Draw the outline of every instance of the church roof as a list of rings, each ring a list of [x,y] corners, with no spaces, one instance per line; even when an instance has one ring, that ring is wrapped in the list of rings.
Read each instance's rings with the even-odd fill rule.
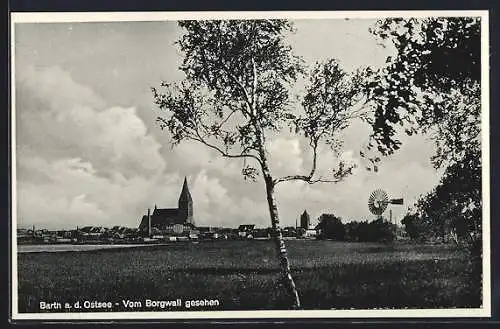
[[[153,213],[153,217],[160,217],[164,218],[167,217],[175,217],[177,216],[179,212],[178,208],[156,208]]]
[[[140,229],[144,229],[148,227],[149,226],[148,221],[148,217],[147,215],[143,215],[139,226]]]
[[[156,208],[151,215],[151,227],[161,227],[165,225],[172,225],[178,223],[180,219],[179,216],[180,214],[178,208]],[[148,221],[148,215],[143,215],[139,226],[142,230],[149,226]]]

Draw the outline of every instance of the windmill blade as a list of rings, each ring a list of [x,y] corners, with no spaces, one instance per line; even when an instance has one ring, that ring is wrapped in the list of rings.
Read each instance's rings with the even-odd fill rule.
[[[374,214],[380,216],[386,209],[389,202],[389,200],[386,192],[380,189],[378,189],[373,191],[370,195],[368,202],[368,206],[370,211]]]

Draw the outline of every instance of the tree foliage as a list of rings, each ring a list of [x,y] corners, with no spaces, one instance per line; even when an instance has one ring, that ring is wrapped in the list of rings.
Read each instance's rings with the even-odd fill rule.
[[[330,239],[340,241],[345,241],[345,230],[344,225],[342,222],[342,218],[338,217],[333,214],[322,214],[319,219],[318,218],[319,222],[316,228],[320,230],[319,239]]]
[[[387,155],[400,148],[401,143],[397,138],[398,125],[409,135],[419,132],[423,132],[431,134],[437,146],[437,152],[433,159],[434,164],[438,167],[463,160],[466,149],[474,148],[474,152],[480,153],[480,80],[481,76],[480,55],[480,18],[467,17],[421,18],[379,20],[371,32],[384,40],[392,43],[396,50],[396,56],[388,58],[385,66],[379,70],[369,72],[366,85],[368,101],[374,106],[375,117],[372,123],[374,130],[373,137],[382,153]]]
[[[332,214],[322,214],[318,219],[319,222],[316,227],[320,232],[318,238],[323,239],[328,239],[338,241],[363,242],[392,242],[396,237],[396,226],[393,224],[381,218],[370,221],[353,221],[346,223],[342,223],[342,218]]]
[[[317,151],[320,143],[325,143],[335,148],[338,134],[343,129],[347,127],[350,119],[362,116],[361,112],[350,111],[352,106],[358,101],[360,75],[347,75],[334,59],[317,64],[311,69],[301,109],[297,109],[289,92],[299,77],[307,73],[303,61],[292,53],[290,46],[286,45],[283,35],[293,30],[290,22],[279,20],[255,20],[247,21],[232,20],[228,21],[183,21],[179,23],[187,32],[177,44],[185,55],[181,68],[187,78],[180,83],[174,84],[163,82],[161,89],[153,88],[155,102],[167,114],[158,119],[162,127],[170,130],[174,145],[186,140],[198,141],[226,157],[257,160],[257,164],[245,161],[242,170],[244,177],[255,181],[258,176],[265,153],[267,137],[272,131],[279,131],[286,128],[306,138],[311,148],[312,167],[310,171],[301,175],[293,175],[277,178],[275,183],[298,179],[311,183],[323,181],[336,182],[351,172],[352,167],[342,163],[330,173],[328,178],[315,176],[317,165]]]
[[[482,201],[481,195],[481,43],[480,19],[472,17],[432,17],[423,19],[387,19],[378,21],[372,32],[383,40],[391,42],[396,50],[396,55],[387,59],[386,65],[379,70],[369,72],[366,85],[368,102],[374,107],[373,138],[381,152],[386,155],[391,154],[400,147],[401,143],[398,139],[398,130],[404,130],[407,134],[424,133],[432,137],[436,145],[436,152],[431,159],[435,167],[444,169],[444,175],[436,188],[418,201],[413,212],[409,213],[404,220],[408,234],[414,238],[430,237],[434,235],[442,236],[451,229],[461,236],[480,238]]]
[[[388,222],[382,219],[378,219],[371,221],[353,221],[345,224],[345,237],[346,241],[359,242],[392,242],[396,237],[396,229],[395,225]]]

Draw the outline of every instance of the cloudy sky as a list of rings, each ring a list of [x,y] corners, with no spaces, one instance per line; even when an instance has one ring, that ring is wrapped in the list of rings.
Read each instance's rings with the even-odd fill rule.
[[[254,223],[262,227],[268,226],[269,220],[264,187],[261,181],[255,183],[244,181],[240,174],[241,162],[230,159],[226,160],[197,144],[182,144],[172,150],[167,132],[162,132],[154,120],[161,113],[154,107],[150,87],[159,85],[161,80],[176,81],[183,77],[178,69],[182,56],[173,44],[182,33],[175,22],[111,22],[107,23],[18,23],[15,27],[15,70],[17,161],[17,221],[19,228],[34,225],[50,228],[71,228],[77,225],[124,225],[135,227],[148,207],[176,207],[183,179],[187,176],[194,202],[195,220],[200,225],[215,225],[236,226],[243,223]],[[325,212],[338,214],[346,221],[373,219],[366,204],[369,194],[376,188],[383,188],[392,197],[405,197],[405,206],[393,206],[394,217],[399,219],[420,194],[430,191],[441,175],[433,169],[428,159],[434,152],[433,143],[423,136],[405,137],[402,149],[396,155],[384,159],[377,173],[365,171],[359,158],[359,151],[367,139],[369,128],[355,121],[344,135],[343,156],[362,165],[342,183],[313,185],[297,182],[281,183],[276,190],[282,225],[293,225],[304,208],[315,218]],[[329,58],[337,58],[347,71],[366,65],[381,66],[392,52],[390,47],[382,48],[368,31],[374,20],[295,20],[296,33],[287,37],[295,52],[309,64]],[[310,160],[301,140],[284,134],[273,139],[268,146],[275,176],[308,170]],[[326,151],[320,159],[323,169],[336,160]]]

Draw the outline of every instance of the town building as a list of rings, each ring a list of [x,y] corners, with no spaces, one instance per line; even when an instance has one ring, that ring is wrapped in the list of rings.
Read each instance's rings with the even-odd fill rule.
[[[238,230],[238,234],[239,238],[243,238],[252,239],[255,226],[254,224],[243,224],[239,226]]]

